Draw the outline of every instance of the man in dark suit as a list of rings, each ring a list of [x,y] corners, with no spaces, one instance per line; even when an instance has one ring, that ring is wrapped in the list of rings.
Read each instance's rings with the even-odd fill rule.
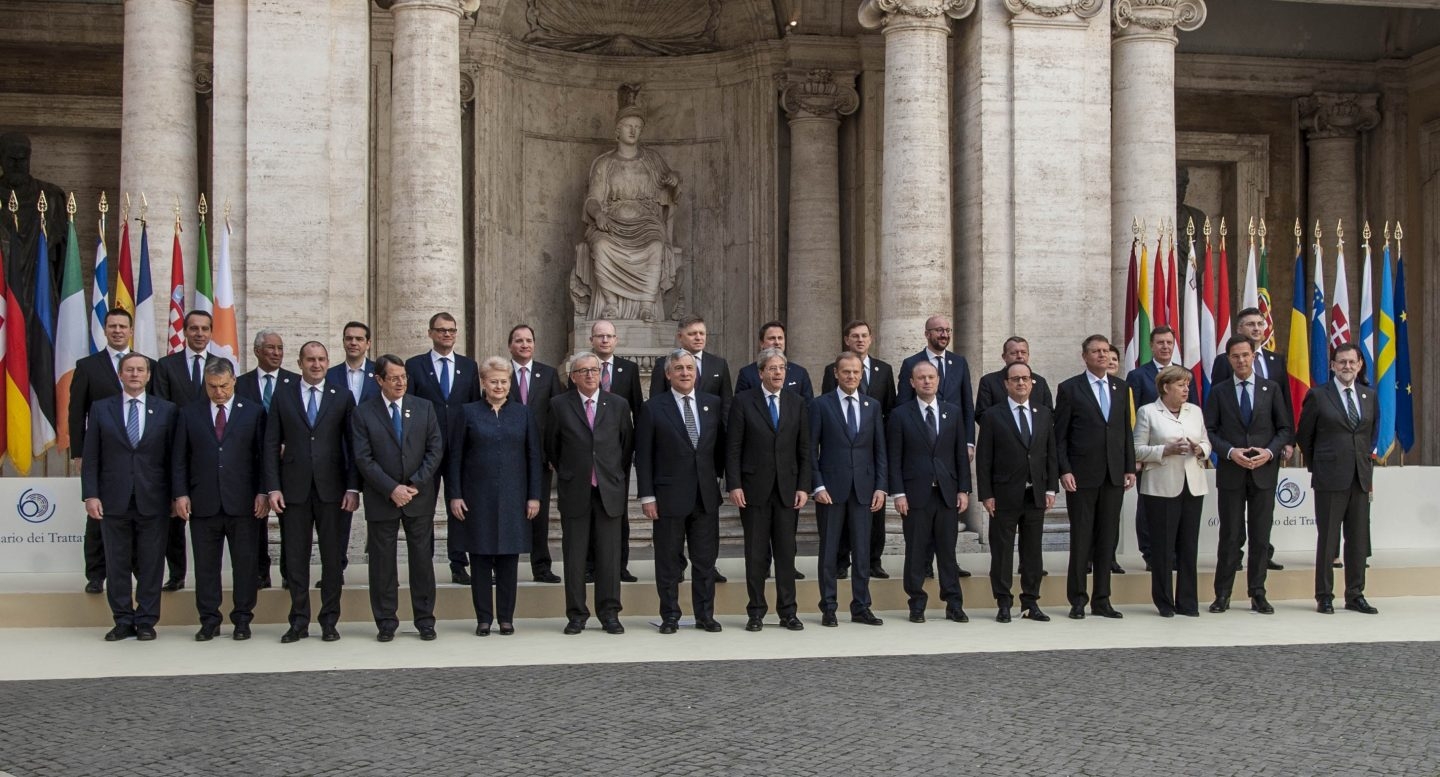
[[[535,341],[534,330],[528,324],[517,324],[509,333],[508,346],[511,357],[512,378],[509,397],[527,406],[530,410],[542,439],[549,421],[551,401],[563,391],[558,370],[533,359]],[[536,582],[559,583],[562,579],[552,571],[552,558],[549,547],[549,505],[552,481],[552,468],[547,461],[541,472],[541,510],[529,523],[532,537],[530,559],[533,578]]]
[[[370,599],[380,643],[392,641],[398,625],[397,541],[400,524],[404,525],[408,553],[410,594],[415,625],[423,641],[436,639],[434,608],[436,593],[433,563],[433,527],[439,466],[444,452],[439,420],[431,403],[418,396],[406,396],[407,370],[399,357],[386,354],[377,361],[376,374],[382,393],[364,401],[354,412],[351,423],[355,466],[363,481],[363,495],[366,512]]]
[[[1318,612],[1333,614],[1333,560],[1339,555],[1342,532],[1344,539],[1345,609],[1373,615],[1379,612],[1364,597],[1366,564],[1370,543],[1370,503],[1373,496],[1373,461],[1371,457],[1376,441],[1378,403],[1375,391],[1356,382],[1365,364],[1359,349],[1353,342],[1336,347],[1330,361],[1332,380],[1309,390],[1303,402],[1295,440],[1306,457],[1316,498],[1317,543],[1315,585]]]
[[[601,319],[592,324],[590,337],[591,349],[601,360],[601,390],[625,400],[631,409],[632,419],[638,419],[644,399],[642,395],[638,364],[615,354],[619,342],[613,322]],[[630,537],[630,527],[628,518],[621,522],[622,537],[621,550],[621,578],[623,582],[634,582],[638,580],[628,569]],[[548,507],[550,476],[548,468],[543,476],[544,496],[542,502],[542,514],[531,524],[537,523],[543,518],[546,522],[546,535],[548,538]],[[593,547],[587,559],[586,574],[588,580],[593,579],[594,555]],[[559,578],[551,574],[555,579],[547,582],[559,582]]]
[[[990,530],[992,592],[998,605],[997,622],[1008,623],[1011,619],[1013,571],[1011,566],[1017,530],[1020,542],[1021,600],[1022,617],[1041,622],[1050,620],[1038,606],[1042,574],[1041,549],[1045,511],[1053,507],[1058,489],[1058,468],[1052,411],[1046,405],[1032,401],[1033,374],[1027,363],[1018,360],[1006,366],[1002,373],[1007,394],[1003,404],[996,402],[988,413],[981,414],[976,453],[977,495],[991,517]]]
[[[213,320],[210,313],[200,310],[193,310],[186,314],[184,321],[185,348],[178,352],[164,356],[157,361],[151,389],[159,397],[181,407],[192,401],[204,399],[203,370],[206,365],[221,358],[209,352]],[[169,519],[166,551],[168,577],[162,589],[166,591],[175,591],[183,588],[187,565],[185,530],[186,522],[172,515]]]
[[[708,334],[704,318],[692,315],[681,318],[677,323],[676,343],[678,347],[687,351],[696,359],[698,372],[697,391],[720,396],[727,414],[733,394],[730,370],[725,359],[717,354],[705,352]],[[650,396],[661,394],[669,389],[664,372],[664,357],[659,357],[653,366],[650,390]]]
[[[1220,529],[1215,578],[1215,600],[1208,609],[1212,614],[1227,611],[1243,540],[1247,534],[1256,547],[1268,547],[1282,450],[1293,440],[1291,418],[1279,384],[1254,374],[1255,342],[1243,334],[1230,337],[1225,346],[1232,377],[1213,384],[1205,408],[1206,425],[1213,450],[1219,461],[1216,475]],[[1247,571],[1247,591],[1253,611],[1268,615],[1274,612],[1265,595],[1267,568],[1265,553],[1252,553]]]
[[[325,345],[311,340],[301,347],[299,361],[301,378],[298,387],[276,391],[267,418],[263,477],[271,505],[280,515],[281,530],[284,537],[282,563],[291,582],[289,628],[280,641],[289,644],[309,636],[308,627],[311,618],[309,589],[312,533],[316,538],[322,565],[321,609],[318,617],[325,642],[341,638],[336,627],[340,613],[340,563],[345,551],[342,545],[340,512],[358,509],[359,477],[353,466],[349,429],[354,403],[349,392],[324,383],[329,361]]]
[[[1123,382],[1107,374],[1109,339],[1097,334],[1086,338],[1081,349],[1087,370],[1059,384],[1056,401],[1055,430],[1060,483],[1067,493],[1066,505],[1070,520],[1070,549],[1066,595],[1071,605],[1069,616],[1073,619],[1085,618],[1084,604],[1089,603],[1093,614],[1109,618],[1124,617],[1110,605],[1110,576],[1115,553],[1124,491],[1135,485],[1135,451]],[[1093,563],[1093,594],[1087,594],[1086,568]]]
[[[342,345],[345,355],[345,361],[330,368],[327,373],[327,382],[348,389],[358,406],[365,401],[381,394],[380,382],[376,376],[376,362],[368,357],[371,341],[370,329],[366,323],[351,320],[342,327]]]
[[[681,556],[687,547],[693,567],[691,583],[692,606],[697,628],[714,633],[722,630],[714,618],[714,566],[719,550],[718,513],[720,498],[719,477],[723,472],[726,454],[720,397],[695,391],[696,374],[693,356],[679,348],[667,356],[666,369],[670,391],[648,399],[635,426],[635,459],[638,495],[644,516],[653,522],[657,592],[660,600],[661,634],[675,634],[681,614],[677,588],[682,575]]]
[[[68,411],[71,434],[71,456],[78,471],[83,465],[84,436],[87,426],[87,417],[94,403],[102,399],[120,394],[122,390],[118,369],[120,359],[128,353],[132,330],[132,315],[124,309],[117,307],[107,311],[104,323],[106,346],[102,351],[83,357],[77,361],[72,379]],[[100,521],[86,521],[83,546],[87,584],[85,588],[87,593],[98,594],[103,591],[106,576],[105,557],[101,525]],[[154,375],[154,363],[150,362],[151,374]]]
[[[786,366],[787,371],[784,388],[798,394],[808,404],[815,395],[808,371],[803,366],[787,361]],[[786,343],[786,329],[784,324],[778,320],[767,322],[760,327],[758,338],[758,350],[774,348],[784,352]],[[750,363],[741,368],[737,376],[734,389],[736,393],[760,387],[761,383],[756,363]]]
[[[451,431],[451,419],[465,403],[481,400],[478,365],[475,361],[454,351],[458,335],[458,326],[455,318],[447,312],[438,312],[428,322],[428,334],[432,342],[432,350],[412,357],[406,361],[408,393],[426,400],[434,407],[443,437],[448,437]],[[446,550],[453,582],[462,585],[469,585],[471,581],[466,568],[469,562],[467,554],[454,550]],[[438,471],[442,480],[446,469],[443,460]],[[458,531],[453,516],[449,520],[449,528]]]
[[[153,640],[160,612],[161,589],[167,533],[167,518],[171,509],[171,474],[173,435],[177,413],[174,404],[144,392],[151,375],[149,358],[131,351],[119,363],[122,393],[102,399],[93,404],[86,430],[81,475],[82,494],[88,518],[101,523],[106,560],[106,592],[115,626],[104,638],[111,642],[134,636],[142,640]],[[133,572],[135,583],[133,603],[131,580]]]
[[[955,552],[958,536],[958,514],[968,507],[970,483],[969,456],[963,417],[958,404],[938,400],[939,373],[932,363],[920,361],[910,372],[914,401],[898,404],[886,426],[889,490],[895,501],[896,511],[902,516],[906,543],[904,578],[911,622],[923,624],[928,596],[924,588],[924,569],[933,556],[937,561],[941,597],[946,603],[946,619],[965,624],[969,619],[964,611]]]
[[[547,460],[553,464],[558,482],[557,498],[562,524],[562,556],[567,572],[565,579],[567,623],[565,634],[580,634],[589,618],[583,568],[592,533],[595,537],[595,600],[597,613],[606,632],[619,635],[625,631],[620,621],[620,521],[625,520],[629,470],[635,435],[627,403],[600,390],[600,359],[587,351],[570,358],[569,373],[574,391],[564,392],[552,400],[545,445]]]
[[[236,397],[234,369],[228,360],[220,359],[205,367],[206,402],[193,402],[180,409],[176,435],[172,484],[177,516],[189,522],[195,562],[196,604],[201,626],[194,639],[208,642],[218,635],[222,621],[222,554],[228,542],[233,580],[231,620],[234,640],[248,640],[257,594],[255,567],[256,534],[262,530],[270,509],[261,476],[266,415],[258,402]]]
[[[870,348],[873,343],[871,328],[865,321],[855,320],[846,324],[842,332],[843,348],[860,356],[864,364],[860,392],[880,402],[882,420],[888,421],[890,413],[896,402],[896,391],[894,373],[891,365],[870,355]],[[870,538],[870,573],[872,578],[889,578],[881,563],[886,537],[885,511],[883,506],[872,515]],[[851,562],[851,542],[847,526],[842,532],[837,560],[837,577],[846,578]],[[837,388],[833,368],[823,369],[822,394],[832,392]]]
[[[815,451],[812,461],[812,488],[817,507],[817,523],[820,531],[819,566],[820,607],[823,626],[837,626],[837,577],[836,558],[841,525],[850,524],[853,552],[857,558],[867,558],[871,516],[884,502],[888,471],[884,430],[879,402],[858,393],[864,364],[856,354],[845,352],[835,362],[837,390],[817,398],[809,406],[811,443]],[[884,622],[872,613],[868,569],[862,564],[852,571],[851,621],[879,626]]]
[[[975,413],[978,420],[990,406],[999,404],[1008,406],[1007,400],[1008,394],[1005,376],[1006,370],[1011,364],[1018,363],[1029,365],[1028,340],[1019,336],[1012,336],[1005,341],[1002,352],[1002,362],[1004,366],[999,370],[983,375],[979,382],[975,404]],[[1028,403],[1045,407],[1053,411],[1054,402],[1050,387],[1043,376],[1032,373],[1032,389],[1029,394]]]
[[[1128,373],[1125,378],[1135,409],[1154,402],[1160,397],[1155,383],[1159,370],[1174,363],[1176,336],[1172,327],[1162,325],[1152,330],[1150,340],[1153,359]],[[1148,572],[1151,566],[1151,545],[1148,529],[1149,523],[1145,518],[1145,500],[1138,500],[1135,526],[1137,546],[1144,560]],[[1199,391],[1191,391],[1187,401],[1199,405]],[[1113,573],[1124,573],[1116,564]]]
[[[757,358],[762,387],[735,395],[726,427],[726,481],[732,503],[740,509],[744,534],[747,594],[747,631],[760,631],[768,608],[765,598],[765,581],[772,554],[775,566],[776,610],[782,626],[791,631],[803,630],[803,624],[796,615],[795,564],[798,512],[807,502],[812,472],[808,413],[802,399],[785,389],[785,354],[777,349],[764,349]]]
[[[256,367],[235,379],[234,394],[240,398],[250,400],[266,412],[276,390],[294,390],[300,379],[299,374],[283,368],[284,348],[283,339],[279,333],[270,329],[262,329],[254,336],[253,351],[256,361]],[[259,589],[269,589],[273,583],[270,574],[272,563],[270,548],[267,514],[267,519],[254,534],[256,545],[255,553],[258,584]],[[288,589],[289,583],[283,563],[279,564],[282,586]],[[280,552],[283,558],[283,540]]]

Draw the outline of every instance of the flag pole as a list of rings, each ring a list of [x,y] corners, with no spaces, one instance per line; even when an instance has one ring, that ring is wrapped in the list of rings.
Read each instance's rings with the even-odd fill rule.
[[[1398,219],[1393,233],[1396,243],[1396,258],[1403,257],[1403,250],[1402,246],[1403,238],[1403,230]],[[1404,466],[1404,460],[1405,452],[1403,446],[1397,445],[1396,447],[1400,448],[1399,457],[1399,466]],[[1387,243],[1388,241],[1388,231],[1387,233]],[[1388,221],[1387,223],[1387,231],[1388,229]]]

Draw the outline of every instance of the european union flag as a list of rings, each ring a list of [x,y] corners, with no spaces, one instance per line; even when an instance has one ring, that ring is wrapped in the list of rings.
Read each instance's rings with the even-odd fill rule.
[[[1402,451],[1410,451],[1415,441],[1411,368],[1408,341],[1408,322],[1403,254],[1397,258],[1395,289],[1395,339],[1396,345],[1395,364],[1396,386],[1396,405],[1395,416],[1396,438]]]

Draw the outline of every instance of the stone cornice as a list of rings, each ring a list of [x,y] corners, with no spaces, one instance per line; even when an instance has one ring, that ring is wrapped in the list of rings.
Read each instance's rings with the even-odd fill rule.
[[[775,78],[776,85],[780,90],[780,102],[792,121],[811,118],[838,120],[840,116],[852,113],[859,107],[859,97],[853,86],[853,74],[847,73],[839,74],[827,69],[812,69],[805,73],[777,74]]]
[[[1112,9],[1113,30],[1116,37],[1129,36],[1161,36],[1174,40],[1175,30],[1192,31],[1199,28],[1205,21],[1207,10],[1203,0],[1115,0]]]
[[[1298,99],[1301,125],[1310,139],[1354,137],[1361,133],[1375,128],[1380,123],[1381,115],[1378,108],[1379,93],[1348,93],[1318,92]]]
[[[978,0],[863,0],[858,12],[859,23],[867,29],[882,29],[899,19],[917,22],[928,22],[948,28],[948,19],[962,19],[970,15],[975,9]]]
[[[1100,13],[1104,7],[1104,0],[1005,0],[1005,7],[1016,16],[1026,15],[1039,17],[1043,19],[1058,20],[1064,17],[1071,16],[1082,20],[1090,18]]]

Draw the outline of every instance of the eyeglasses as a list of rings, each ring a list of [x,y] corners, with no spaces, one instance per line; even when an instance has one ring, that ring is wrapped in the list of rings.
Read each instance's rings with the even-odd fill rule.
[[[382,382],[394,384],[406,383],[409,377],[405,374],[401,374],[378,378]]]
[[[949,334],[954,331],[950,328],[938,327],[935,327],[927,329],[928,332],[932,332],[945,334]]]
[[[601,373],[601,369],[597,367],[593,367],[589,368],[578,368],[570,370],[572,375],[593,375]]]
[[[1006,378],[1006,382],[1021,383],[1027,383],[1033,380],[1031,376],[1013,376]]]
[[[458,328],[433,328],[429,331],[442,335],[454,335],[458,333]]]

